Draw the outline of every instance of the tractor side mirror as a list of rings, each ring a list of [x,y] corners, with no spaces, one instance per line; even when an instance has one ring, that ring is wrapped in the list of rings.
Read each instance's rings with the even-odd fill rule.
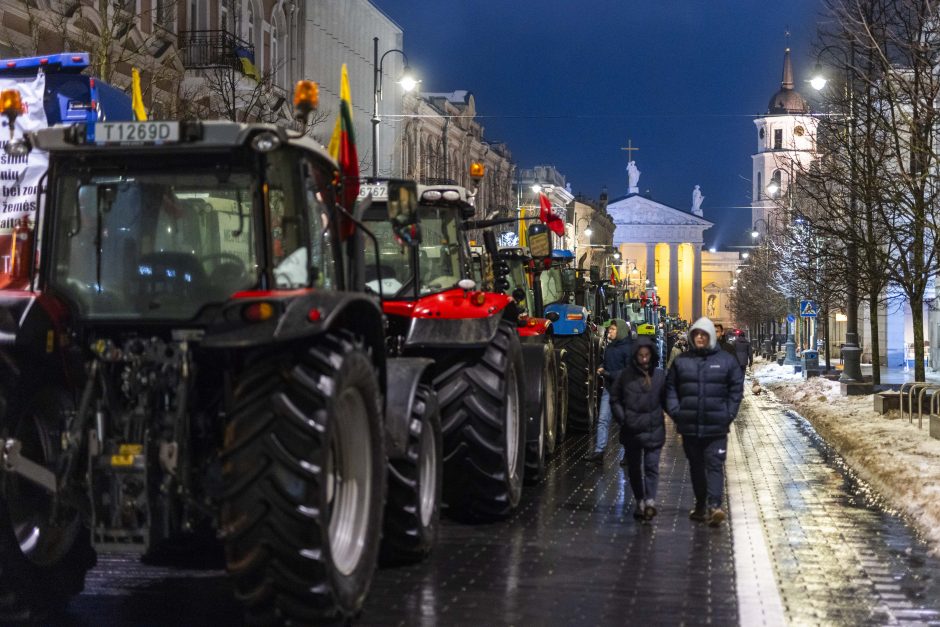
[[[537,260],[541,260],[550,256],[551,252],[551,239],[546,225],[541,223],[533,224],[528,227],[528,243],[531,256]]]
[[[388,218],[392,224],[393,233],[403,242],[411,246],[415,246],[421,242],[421,234],[417,211],[418,202],[416,182],[411,181],[388,181],[388,197],[387,204]]]
[[[572,268],[563,268],[561,271],[561,281],[562,291],[569,293],[576,291],[576,285],[577,281],[576,276],[576,271]]]

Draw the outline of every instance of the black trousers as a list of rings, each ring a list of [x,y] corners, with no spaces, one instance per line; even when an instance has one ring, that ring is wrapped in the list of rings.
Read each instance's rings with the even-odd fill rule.
[[[682,436],[683,448],[690,466],[691,479],[697,507],[720,507],[722,503],[724,483],[724,464],[727,452],[727,435],[702,438],[689,436]]]
[[[659,475],[660,455],[662,447],[646,448],[635,438],[628,438],[624,445],[629,481],[637,504],[646,499],[656,499]]]

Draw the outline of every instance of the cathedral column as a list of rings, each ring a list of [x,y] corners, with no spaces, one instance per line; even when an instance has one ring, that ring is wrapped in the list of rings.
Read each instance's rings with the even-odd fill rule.
[[[655,276],[656,272],[655,255],[656,243],[647,243],[646,246],[647,251],[646,272],[646,278],[648,282],[645,287],[651,287],[655,285],[656,280]]]
[[[692,293],[692,322],[702,317],[702,252],[700,244],[692,243],[693,253],[693,270]]]
[[[679,301],[679,290],[678,243],[669,243],[669,278],[668,311],[669,315],[674,315],[678,313]]]

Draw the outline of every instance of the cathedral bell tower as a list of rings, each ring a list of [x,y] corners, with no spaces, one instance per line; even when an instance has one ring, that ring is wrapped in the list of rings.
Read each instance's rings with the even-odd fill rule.
[[[752,220],[751,229],[763,234],[785,204],[791,179],[796,176],[812,162],[816,155],[817,120],[811,115],[807,102],[795,87],[789,47],[784,52],[783,72],[780,89],[770,98],[767,113],[754,119],[757,132],[757,152],[752,155]]]

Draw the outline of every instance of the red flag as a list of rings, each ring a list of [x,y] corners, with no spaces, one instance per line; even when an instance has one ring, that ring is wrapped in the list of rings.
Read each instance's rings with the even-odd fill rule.
[[[552,210],[551,203],[545,194],[539,193],[540,209],[540,221],[546,224],[550,230],[560,236],[564,236],[564,222]]]

